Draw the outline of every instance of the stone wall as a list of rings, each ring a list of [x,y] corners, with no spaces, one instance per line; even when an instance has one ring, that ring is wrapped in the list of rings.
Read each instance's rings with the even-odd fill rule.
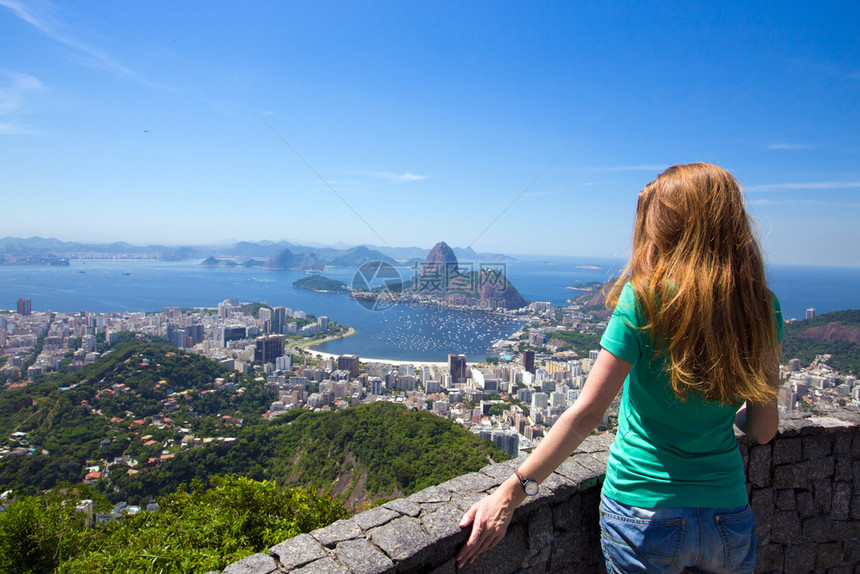
[[[811,417],[782,420],[778,436],[767,445],[754,445],[745,437],[739,437],[747,472],[747,486],[756,517],[759,564],[756,572],[795,572],[860,573],[860,525],[860,426],[855,414],[836,417]],[[289,540],[228,566],[222,574],[267,574],[276,572],[366,574],[411,573],[455,574],[455,555],[469,533],[456,526],[465,510],[508,477],[523,459],[515,459],[465,475]],[[599,492],[613,435],[592,436],[541,485],[539,494],[527,500],[517,510],[505,539],[494,549],[480,556],[464,573],[508,573],[603,572],[597,553]]]

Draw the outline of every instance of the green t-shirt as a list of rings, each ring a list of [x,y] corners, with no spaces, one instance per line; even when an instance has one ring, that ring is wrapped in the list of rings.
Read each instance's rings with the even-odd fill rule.
[[[733,427],[737,408],[690,395],[685,403],[676,397],[663,370],[663,360],[652,361],[653,351],[649,330],[638,328],[648,323],[645,314],[637,302],[634,290],[629,283],[624,288],[601,341],[603,349],[633,365],[625,383],[618,416],[618,432],[610,451],[603,493],[622,504],[643,507],[686,507],[731,508],[747,504],[743,465]],[[781,311],[777,298],[772,295],[778,340],[782,340],[784,331]]]

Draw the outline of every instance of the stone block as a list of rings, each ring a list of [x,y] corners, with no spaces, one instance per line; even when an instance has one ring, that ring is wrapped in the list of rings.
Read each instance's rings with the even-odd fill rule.
[[[803,542],[801,535],[801,521],[796,511],[789,510],[774,512],[770,530],[770,541],[787,545],[796,544]]]
[[[779,437],[773,444],[773,451],[772,455],[773,465],[779,465],[798,462],[802,457],[802,439],[798,437],[792,438],[787,438]]]
[[[574,460],[587,469],[590,470],[599,476],[605,475],[606,469],[606,462],[598,457],[597,453],[586,453],[584,454],[574,455]]]
[[[527,459],[527,455],[521,455],[517,457],[503,462],[488,465],[480,469],[479,472],[498,479],[500,483],[512,475],[517,468]]]
[[[833,486],[829,480],[818,480],[813,485],[813,499],[817,513],[820,514],[829,514],[831,506]]]
[[[860,521],[860,494],[853,494],[851,499],[850,508],[850,513],[851,519]]]
[[[847,456],[837,456],[835,459],[835,467],[833,481],[846,481],[850,482],[852,479],[851,459]]]
[[[394,562],[365,539],[343,541],[337,545],[337,556],[339,561],[344,564],[355,574],[389,574],[395,571]]]
[[[602,434],[590,436],[583,440],[574,452],[607,452],[615,439],[615,435],[611,432]]]
[[[802,437],[803,460],[811,460],[832,455],[832,450],[833,436],[826,433]]]
[[[278,568],[274,559],[270,556],[264,553],[257,553],[229,565],[223,570],[222,574],[268,574],[278,572]]]
[[[860,457],[860,430],[855,429],[853,435],[851,450],[851,456],[856,459]]]
[[[816,544],[799,544],[787,546],[785,550],[785,555],[784,572],[787,574],[807,574],[814,571],[816,555]]]
[[[767,444],[754,447],[750,449],[750,453],[748,471],[748,478],[754,487],[763,487],[770,486],[771,478],[770,472],[771,462],[771,444]]]
[[[472,473],[463,475],[442,483],[438,486],[443,489],[459,494],[477,492],[486,492],[488,489],[499,486],[502,481],[481,473]]]
[[[399,513],[381,506],[357,514],[351,518],[362,530],[366,531],[387,523],[399,517]]]
[[[780,465],[774,468],[773,485],[777,488],[807,488],[811,482],[822,480],[830,480],[834,473],[835,463],[835,457],[831,456],[825,456],[827,457],[810,460],[806,460],[800,463]]]
[[[577,494],[575,494],[565,501],[557,505],[553,509],[553,526],[555,530],[565,531],[575,529],[580,525],[581,503],[581,497]]]
[[[829,542],[816,545],[816,558],[815,571],[824,571],[841,564],[843,553],[843,546],[841,542]]]
[[[446,562],[430,571],[428,574],[456,574],[456,559],[453,557]]]
[[[782,489],[775,491],[775,505],[778,510],[795,510],[797,507],[794,490],[790,489]]]
[[[406,499],[401,498],[385,503],[383,507],[396,512],[413,517],[417,517],[421,511],[421,507],[417,504]]]
[[[860,493],[860,461],[854,461],[852,464],[852,479],[853,487],[854,491]]]
[[[601,468],[596,471],[579,464],[572,456],[563,462],[556,470],[555,472],[566,477],[578,485],[580,490],[596,485],[598,481],[598,477],[605,474],[605,468]]]
[[[796,492],[795,496],[798,513],[801,518],[807,518],[815,515],[816,513],[812,492],[807,491]]]
[[[419,521],[410,517],[402,517],[369,531],[370,541],[374,544],[396,563],[399,569],[407,569],[424,561],[429,555],[432,548],[433,540],[423,529]]]
[[[273,555],[279,562],[281,567],[288,571],[307,564],[311,562],[329,556],[320,543],[309,534],[300,534],[273,547],[269,550],[269,554]]]
[[[804,541],[820,543],[833,541],[836,537],[834,534],[834,525],[829,516],[813,516],[802,520],[802,534]]]
[[[750,500],[750,504],[754,513],[756,528],[756,533],[758,544],[768,544],[770,540],[774,503],[773,490],[769,488],[753,490]]]
[[[553,530],[552,511],[549,506],[545,506],[533,514],[528,521],[528,547],[530,552],[538,551],[547,547],[551,544],[553,537]]]
[[[340,565],[331,558],[327,557],[313,562],[303,567],[290,571],[296,574],[352,574],[349,569]]]
[[[471,527],[460,528],[459,523],[463,514],[457,507],[449,505],[426,515],[421,518],[421,524],[432,540],[435,546],[435,554],[454,554],[456,549],[467,540]]]
[[[583,562],[596,561],[596,546],[588,544],[588,539],[581,532],[571,531],[565,535],[555,539],[552,543],[549,568],[549,572],[582,572],[581,568],[575,567]]]
[[[475,503],[479,501],[486,496],[484,493],[472,493],[456,497],[452,500],[450,504],[454,504],[459,509],[464,512],[465,512]],[[421,508],[426,512],[434,511],[441,507],[446,506],[446,504],[436,503],[426,503],[421,505]]]
[[[860,538],[856,537],[853,540],[843,541],[844,555],[845,563],[857,565],[857,572],[860,572]]]
[[[842,432],[834,436],[833,453],[839,455],[850,455],[851,451],[852,434],[847,432]]]
[[[344,540],[359,538],[363,536],[362,530],[353,520],[340,520],[330,525],[313,531],[310,534],[322,545],[329,548],[333,548],[335,544]]]
[[[452,495],[450,491],[443,489],[438,486],[431,486],[407,497],[408,502],[409,501],[417,504],[439,502],[447,502],[451,499]]]
[[[556,502],[565,499],[578,490],[578,484],[564,476],[554,472],[541,483],[541,487],[548,489],[554,495],[554,499]]]
[[[832,500],[830,514],[832,519],[837,521],[848,520],[850,516],[851,488],[850,483],[844,482],[837,482],[832,484]],[[860,528],[858,528],[858,536],[860,536]]]
[[[784,568],[785,557],[783,544],[769,544],[757,547],[757,563],[756,572],[782,572]]]
[[[460,569],[460,574],[510,574],[518,570],[527,556],[527,552],[524,528],[519,524],[512,524],[503,540],[492,549],[478,556],[474,562]]]

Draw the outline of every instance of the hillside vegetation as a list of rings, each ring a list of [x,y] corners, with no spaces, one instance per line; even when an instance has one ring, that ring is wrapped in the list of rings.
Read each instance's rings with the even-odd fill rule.
[[[843,374],[860,374],[860,310],[846,310],[824,314],[814,318],[787,323],[783,348],[783,362],[797,357],[803,365],[809,365],[818,355],[831,354],[828,365]]]
[[[314,413],[296,410],[271,422],[260,417],[276,397],[275,391],[252,377],[241,377],[205,357],[177,352],[175,348],[155,342],[133,342],[115,349],[78,373],[49,376],[18,391],[0,393],[0,433],[8,449],[28,450],[16,456],[6,455],[0,463],[0,488],[35,494],[63,482],[80,483],[94,466],[102,471],[94,486],[112,502],[145,503],[194,480],[206,485],[213,476],[231,474],[329,492],[355,503],[414,491],[482,467],[490,460],[505,460],[507,455],[456,424],[428,413],[412,411],[398,404],[381,402],[351,407],[342,411]],[[25,438],[13,438],[12,433],[27,433]]]

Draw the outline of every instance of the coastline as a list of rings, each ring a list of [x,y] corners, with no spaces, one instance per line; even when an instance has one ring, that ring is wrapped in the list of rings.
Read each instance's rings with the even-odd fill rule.
[[[348,337],[355,334],[355,328],[350,327],[347,333],[310,342],[304,342],[288,348],[291,350],[300,349],[305,352],[323,359],[331,359],[336,360],[341,355],[312,349],[311,347],[317,345],[327,342]],[[403,360],[367,357],[359,357],[359,362],[364,364],[373,363],[381,363],[393,365],[422,365],[444,367],[448,366],[448,363],[444,361],[425,361]],[[467,365],[471,364],[467,362]]]

